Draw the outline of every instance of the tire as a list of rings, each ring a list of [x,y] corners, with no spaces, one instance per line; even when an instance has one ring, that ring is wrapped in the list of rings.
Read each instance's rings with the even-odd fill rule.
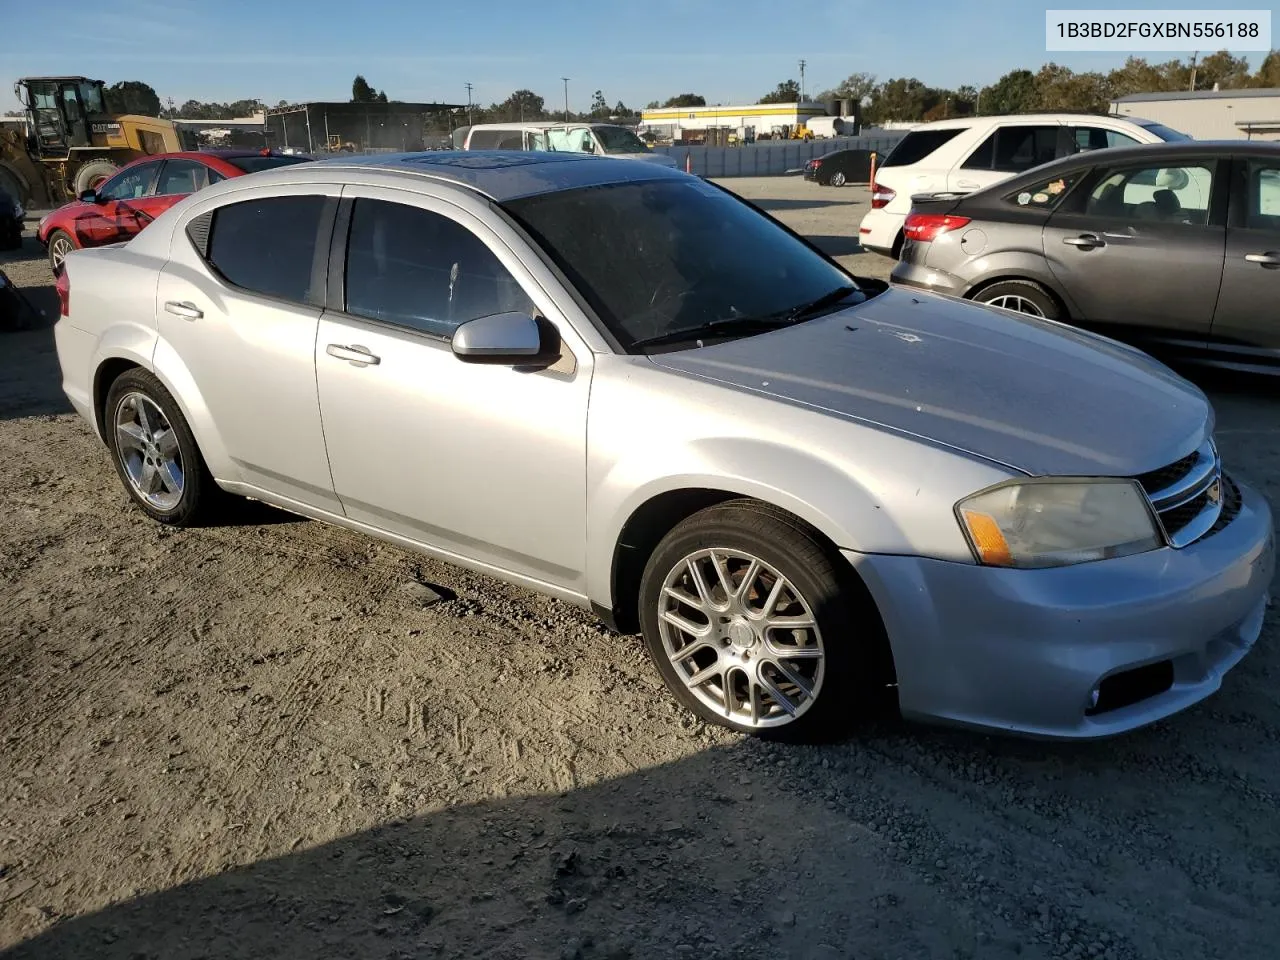
[[[702,719],[744,733],[793,742],[821,742],[844,736],[854,722],[884,704],[885,675],[880,658],[888,650],[878,613],[855,575],[817,533],[789,514],[754,500],[732,500],[703,510],[679,524],[664,537],[647,562],[640,588],[641,627],[650,656],[676,699]],[[814,626],[781,631],[761,625],[778,616],[810,619]],[[673,614],[688,626],[708,626],[710,634],[699,637],[665,619]],[[740,595],[731,599],[722,574]],[[692,576],[694,567],[701,573],[702,588]],[[806,650],[800,658],[779,651]],[[753,560],[760,566],[748,585]],[[762,680],[772,682],[772,694]]]
[[[55,277],[60,276],[63,268],[63,263],[67,254],[77,248],[74,239],[67,233],[61,229],[50,232],[47,242],[48,257],[51,271]]]
[[[212,520],[228,496],[216,485],[200,453],[193,435],[175,400],[155,376],[144,370],[134,367],[115,379],[108,391],[103,420],[107,443],[120,480],[134,503],[151,519],[172,526],[197,526]],[[146,470],[148,462],[163,462],[166,468]],[[139,444],[121,445],[125,436],[132,436]],[[137,413],[141,407],[146,419]]]
[[[117,172],[120,167],[108,159],[95,159],[87,162],[78,169],[73,180],[75,194],[77,198],[85,191],[94,188]]]
[[[971,297],[974,301],[1049,320],[1059,320],[1062,312],[1056,300],[1038,283],[1022,280],[1000,281],[982,289]]]
[[[844,186],[846,182],[846,175],[841,171],[837,171],[831,175],[829,182],[831,186],[839,188]]]

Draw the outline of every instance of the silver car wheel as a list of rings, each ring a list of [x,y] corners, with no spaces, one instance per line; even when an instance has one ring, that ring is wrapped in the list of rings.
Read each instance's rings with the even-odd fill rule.
[[[796,720],[814,705],[822,687],[825,659],[823,641],[812,610],[797,588],[769,564],[740,550],[708,549],[691,554],[675,565],[665,578],[659,600],[658,623],[664,650],[678,677],[698,700],[724,719],[754,729],[781,726]]]
[[[177,436],[162,410],[151,398],[140,392],[131,392],[122,397],[115,410],[114,421],[117,455],[134,492],[154,509],[167,512],[176,508],[183,495],[185,478]]]
[[[1016,294],[1004,294],[982,302],[994,306],[1037,317],[1044,318],[1044,313],[1033,301]]]
[[[846,180],[845,174],[838,171],[832,175],[830,182],[832,186],[841,187],[845,184]]]
[[[67,256],[74,248],[72,242],[65,237],[59,236],[52,240],[49,249],[51,264],[55,274],[61,270]]]

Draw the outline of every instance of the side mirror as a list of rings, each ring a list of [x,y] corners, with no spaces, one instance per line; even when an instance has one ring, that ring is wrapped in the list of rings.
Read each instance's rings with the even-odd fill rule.
[[[99,202],[98,195],[95,190],[86,190],[81,193],[78,198],[82,202],[91,204],[95,204]]]
[[[536,320],[526,313],[512,312],[491,315],[474,319],[459,326],[453,335],[451,344],[454,354],[460,359],[468,362],[517,365],[539,357],[543,352],[542,332]]]

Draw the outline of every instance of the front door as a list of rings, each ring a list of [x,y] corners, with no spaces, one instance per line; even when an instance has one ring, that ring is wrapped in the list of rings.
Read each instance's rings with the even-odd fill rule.
[[[1221,291],[1212,328],[1212,347],[1228,362],[1258,367],[1269,372],[1280,372],[1280,285],[1280,160],[1242,157],[1235,161],[1231,218],[1227,231],[1226,254]]]
[[[346,260],[344,302],[323,315],[316,345],[317,383],[334,485],[348,517],[463,559],[538,581],[584,592],[586,422],[591,360],[557,310],[512,252],[522,245],[512,232],[506,237],[453,206],[417,193],[348,185],[343,196],[353,198]],[[449,340],[458,325],[476,317],[512,311],[536,313],[561,330],[565,354],[554,369],[534,370],[463,362],[452,353]]]
[[[202,253],[188,236],[174,236],[170,259],[161,273],[157,290],[158,350],[173,354],[157,367],[184,371],[190,380],[181,393],[198,399],[198,409],[221,450],[213,459],[230,464],[218,479],[242,482],[289,500],[337,514],[342,513],[333,492],[316,394],[314,346],[322,306],[331,227],[340,186],[311,184],[293,187],[273,187],[268,197],[243,199],[216,208],[205,222],[210,231]]]
[[[1047,222],[1042,235],[1045,260],[1069,297],[1073,321],[1103,326],[1109,335],[1199,347],[1207,340],[1218,296],[1225,245],[1225,179],[1216,176],[1217,160],[1186,160],[1174,166],[1142,164],[1096,170],[1093,178],[1070,196]]]

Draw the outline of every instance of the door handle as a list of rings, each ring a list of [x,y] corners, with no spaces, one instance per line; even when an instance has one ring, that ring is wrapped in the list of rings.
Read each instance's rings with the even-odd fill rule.
[[[959,180],[956,184],[958,188],[967,189],[976,189],[980,186],[977,182],[966,180]]]
[[[1280,254],[1272,252],[1266,252],[1264,253],[1254,253],[1246,254],[1244,258],[1247,262],[1259,264],[1265,268],[1275,267],[1280,266]]]
[[[328,344],[326,348],[327,354],[338,359],[350,361],[354,365],[359,366],[376,365],[380,363],[380,357],[374,355],[365,347],[361,345],[352,345]]]
[[[1104,247],[1107,243],[1095,234],[1083,234],[1077,237],[1064,237],[1062,243],[1084,249],[1091,249],[1099,247]]]
[[[203,317],[203,312],[190,302],[167,301],[164,305],[165,311],[188,320],[196,320]]]

